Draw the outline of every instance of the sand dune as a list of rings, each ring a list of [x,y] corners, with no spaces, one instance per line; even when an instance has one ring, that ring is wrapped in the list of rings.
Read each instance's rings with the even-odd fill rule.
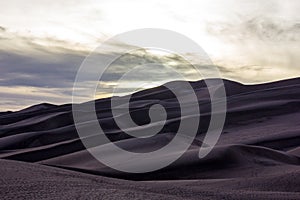
[[[209,94],[204,82],[200,81],[191,83],[198,97],[201,113],[201,121],[197,136],[188,150],[178,160],[167,167],[157,171],[143,174],[132,174],[119,172],[100,163],[89,154],[78,137],[72,118],[72,108],[71,104],[61,105],[41,104],[16,112],[0,113],[0,150],[2,182],[1,195],[10,198],[29,199],[54,198],[67,199],[73,198],[150,199],[300,199],[300,121],[300,79],[292,79],[277,82],[257,85],[243,85],[232,81],[224,80],[227,97],[227,116],[223,132],[216,146],[208,156],[202,159],[198,159],[198,152],[208,127],[211,112]],[[142,131],[150,121],[148,114],[150,105],[158,103],[164,106],[167,112],[167,121],[165,127],[156,135],[149,138],[134,138],[120,130],[115,122],[110,109],[110,98],[96,100],[96,108],[99,122],[105,131],[110,140],[123,149],[134,152],[149,152],[160,148],[167,144],[173,139],[180,122],[180,111],[178,102],[173,93],[163,86],[134,93],[132,97],[130,107],[131,116]],[[190,95],[181,88],[182,81],[169,82],[183,95],[188,99]],[[83,140],[97,141],[97,136],[92,135]],[[159,162],[169,155],[158,155],[155,160]],[[196,105],[186,102],[188,112]],[[87,120],[81,127],[89,127],[91,122]],[[155,128],[160,122],[149,124],[149,128]],[[116,156],[113,152],[106,155],[111,157]],[[82,111],[82,117],[90,114]],[[93,146],[101,149],[97,142]],[[193,119],[188,114],[186,120]],[[184,137],[181,142],[186,142]]]

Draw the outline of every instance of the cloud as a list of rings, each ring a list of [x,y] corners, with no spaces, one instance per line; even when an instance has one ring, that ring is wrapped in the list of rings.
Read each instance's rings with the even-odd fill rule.
[[[70,87],[75,77],[77,70],[84,58],[83,56],[79,56],[75,54],[66,53],[64,54],[54,54],[54,53],[47,55],[54,59],[50,61],[47,56],[43,55],[38,56],[34,55],[20,55],[13,52],[6,52],[0,51],[0,72],[1,74],[0,85],[10,86],[8,85],[19,86],[49,87]]]
[[[264,17],[263,15],[258,17],[254,17],[249,19],[241,18],[237,21],[229,22],[225,23],[219,22],[211,23],[207,24],[207,32],[210,34],[215,35],[219,37],[225,37],[232,40],[232,41],[237,40],[257,39],[265,41],[279,42],[298,41],[300,40],[300,34],[299,36],[300,26],[300,22],[290,21],[286,21],[279,18],[277,19]]]
[[[224,76],[239,81],[246,83],[265,82],[295,77],[300,76],[299,66],[300,60],[299,54],[300,50],[299,42],[300,44],[300,23],[296,20],[287,20],[280,18],[260,16],[251,17],[239,16],[237,19],[229,22],[217,22],[207,24],[207,32],[222,42],[226,48],[222,52],[222,56],[214,61],[217,65],[225,67],[230,72],[223,72]]]
[[[89,52],[82,49],[71,49],[72,44],[52,38],[44,38],[45,42],[40,39],[16,34],[5,35],[8,39],[0,41],[0,86],[2,107],[0,110],[13,109],[18,109],[35,103],[48,102],[57,104],[71,102],[72,89],[77,71],[83,61]],[[123,55],[112,64],[106,71],[99,85],[96,96],[97,98],[111,96],[116,86],[118,91],[113,95],[124,95],[142,89],[162,84],[169,81],[181,79],[174,71],[174,70],[185,76],[188,80],[196,80],[200,79],[194,68],[185,60],[180,55],[172,54],[160,54],[150,53],[144,49],[140,49],[124,55]],[[289,77],[290,74],[280,67],[271,69],[270,64],[275,64],[279,66],[284,65],[282,59],[267,61],[267,55],[262,58],[266,60],[260,60],[262,52],[269,56],[271,51],[279,53],[287,54],[287,50],[268,48],[271,46],[259,44],[259,48],[260,52],[256,51],[250,53],[246,44],[242,52],[248,50],[247,58],[243,57],[246,62],[246,65],[227,66],[223,65],[218,66],[222,76],[226,78],[250,83],[267,81],[266,75],[271,79],[275,79],[282,76]],[[99,56],[111,57],[115,55],[119,47],[126,44],[117,43],[113,45],[116,52],[112,51]],[[93,83],[87,78],[80,89],[84,92]],[[202,64],[201,69],[206,74],[210,74],[211,66]],[[218,33],[223,33],[224,37],[231,32],[229,28],[220,30]],[[249,30],[253,21],[246,24],[244,30]],[[265,30],[266,28],[256,24],[256,29]],[[253,36],[250,41],[261,39],[261,37]],[[299,27],[295,24],[292,29],[295,30]],[[17,46],[9,46],[17,41]],[[272,32],[279,33],[276,27]],[[94,68],[103,67],[100,63]],[[285,34],[292,34],[287,30]],[[82,96],[82,101],[87,100]],[[4,46],[10,47],[5,50]],[[143,66],[140,68],[135,68],[138,66]],[[21,104],[20,99],[24,99]],[[51,46],[47,45],[51,42]],[[295,57],[295,61],[299,59]],[[234,63],[233,59],[230,63]],[[229,57],[235,59],[235,57]]]
[[[5,32],[6,30],[6,28],[5,28],[1,26],[0,25],[0,30],[1,32]]]
[[[30,102],[38,102],[46,101],[52,103],[71,102],[72,89],[77,71],[89,52],[81,49],[71,49],[72,46],[66,42],[57,40],[54,38],[44,38],[44,42],[37,38],[21,35],[17,33],[6,33],[2,35],[7,39],[0,41],[0,80],[2,101],[7,102],[10,108],[14,101],[18,101],[18,98],[27,100],[23,101],[25,106]],[[133,52],[123,55],[112,64],[105,72],[102,81],[110,83],[115,83],[122,78],[125,73],[132,71],[126,78],[119,83],[118,95],[124,94],[135,90],[136,84],[131,84],[147,80],[152,83],[162,83],[179,78],[170,73],[170,67],[189,77],[193,80],[194,74],[190,71],[192,67],[184,59],[177,55],[173,54],[164,55],[164,56],[152,54],[142,49],[140,49]],[[110,96],[112,91],[111,88],[104,89],[98,92],[103,96]],[[104,56],[109,57],[114,56],[116,52],[112,51],[98,56]],[[83,89],[91,84],[89,78],[82,83]],[[115,43],[113,49],[117,50],[121,46],[126,44]],[[140,70],[135,70],[135,66],[143,66]],[[95,71],[99,67],[104,67],[98,62]],[[18,108],[21,102],[16,102]],[[4,106],[1,110],[6,110]],[[51,42],[51,46],[47,45]],[[92,71],[88,73],[96,73]],[[145,85],[140,87],[146,87]]]
[[[79,5],[73,1],[66,1],[65,5],[43,3],[37,1],[33,3],[34,7],[26,2],[24,6],[17,6],[9,3],[9,7],[2,5],[0,35],[0,81],[2,102],[6,102],[9,107],[15,103],[18,107],[23,103],[18,99],[24,99],[24,106],[35,102],[48,101],[53,103],[70,102],[72,87],[78,68],[93,46],[89,43],[104,41],[102,37],[98,37],[99,32],[103,35],[103,31],[108,35],[121,32],[130,29],[154,25],[160,27],[176,30],[201,41],[211,50],[212,54],[216,51],[217,57],[213,58],[214,63],[218,66],[223,77],[248,83],[263,82],[300,75],[299,64],[299,39],[300,23],[295,19],[299,12],[294,5],[296,15],[290,13],[291,17],[282,18],[281,15],[285,16],[289,15],[291,8],[281,13],[281,7],[288,6],[293,3],[286,3],[282,6],[276,1],[269,1],[265,3],[258,1],[231,1],[224,3],[224,1],[214,1],[214,3],[201,3],[184,4],[168,1],[163,9],[154,9],[161,11],[151,15],[145,15],[145,13],[154,11],[146,6],[138,13],[132,12],[129,16],[127,10],[117,3],[97,3],[85,2]],[[116,85],[120,88],[118,92],[123,93],[131,91],[136,87],[145,88],[141,81],[151,81],[157,83],[161,83],[178,78],[168,69],[174,69],[192,80],[199,79],[192,67],[178,55],[159,55],[151,54],[141,50],[123,56],[119,59],[106,71],[101,83],[103,87],[101,96],[108,95]],[[142,70],[134,69],[134,67],[149,63],[153,65],[147,65]],[[122,82],[116,83],[125,73],[132,70]],[[100,56],[114,56],[115,52],[111,51]],[[202,70],[209,72],[210,66],[203,65]],[[124,45],[117,42],[114,46],[116,50]],[[150,8],[157,8],[156,3],[149,3]],[[206,29],[202,33],[203,24],[207,21]],[[124,3],[130,10],[134,7],[130,4]],[[82,89],[90,84],[88,78]],[[20,94],[10,94],[10,90]],[[49,9],[54,12],[45,13]],[[216,40],[209,40],[212,36]],[[165,8],[168,8],[168,16]],[[100,62],[99,67],[103,67]]]
[[[64,103],[71,102],[71,95],[73,83],[78,69],[88,52],[80,49],[71,49],[72,45],[69,45],[68,42],[61,41],[51,38],[42,39],[28,36],[24,36],[18,33],[6,31],[8,30],[0,32],[1,41],[0,42],[0,84],[1,101],[7,103],[7,107],[5,107],[3,102],[0,110],[12,109],[19,108],[22,103],[23,107],[28,106],[29,101],[37,103],[45,101],[52,103]],[[15,103],[17,106],[10,106]]]

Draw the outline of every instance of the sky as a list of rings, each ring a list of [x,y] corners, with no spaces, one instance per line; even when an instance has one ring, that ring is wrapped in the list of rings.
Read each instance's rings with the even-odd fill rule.
[[[161,28],[175,31],[184,35],[198,43],[212,60],[213,64],[219,68],[222,78],[238,81],[247,84],[251,84],[267,82],[300,76],[299,64],[300,40],[300,0],[251,0],[192,0],[188,1],[178,0],[151,1],[139,0],[88,0],[84,1],[70,0],[59,1],[47,0],[12,0],[0,2],[0,111],[13,110],[18,110],[28,106],[44,102],[59,104],[72,102],[72,89],[77,71],[84,60],[91,52],[103,42],[117,34],[141,28]],[[155,52],[149,52],[140,50],[116,60],[115,67],[110,70],[104,80],[99,83],[99,87],[107,88],[107,92],[97,93],[96,98],[111,96],[111,90],[128,67],[148,62],[152,63],[159,62],[180,69],[184,73],[189,73],[193,75],[188,69],[188,65],[179,56]],[[124,93],[132,91],[137,84],[137,89],[150,87],[173,79],[168,74],[160,77],[160,66],[151,66],[148,71],[136,72],[140,75],[133,76],[119,86]],[[143,76],[159,77],[152,84],[143,85]]]

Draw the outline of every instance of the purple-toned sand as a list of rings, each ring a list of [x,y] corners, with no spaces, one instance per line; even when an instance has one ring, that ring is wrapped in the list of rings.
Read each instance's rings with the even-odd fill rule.
[[[224,129],[216,146],[208,156],[202,159],[198,158],[199,149],[207,130],[210,119],[211,106],[207,89],[204,82],[200,81],[191,83],[198,97],[201,113],[201,118],[197,136],[187,152],[180,158],[169,166],[155,172],[140,174],[132,174],[119,172],[100,163],[90,155],[83,145],[77,134],[72,117],[72,106],[68,104],[59,106],[48,104],[42,104],[30,107],[21,111],[0,113],[0,199],[173,199],[300,199],[300,78],[258,85],[243,85],[232,81],[224,80],[227,96],[227,116]],[[156,150],[169,143],[176,133],[180,122],[180,111],[178,103],[173,93],[163,86],[143,91],[134,94],[131,100],[130,109],[132,119],[139,125],[150,123],[148,112],[150,106],[156,103],[162,104],[167,109],[168,117],[166,125],[157,135],[149,138],[134,138],[124,133],[117,127],[110,109],[110,98],[97,100],[96,106],[99,122],[112,142],[124,149],[134,152],[148,152]],[[169,83],[175,85],[178,91],[183,89],[180,87],[181,81]],[[160,155],[154,162],[162,161],[166,155]],[[189,95],[182,90],[181,95]],[[83,126],[89,126],[88,120]],[[89,115],[83,110],[82,115]],[[91,141],[95,138],[84,138]]]

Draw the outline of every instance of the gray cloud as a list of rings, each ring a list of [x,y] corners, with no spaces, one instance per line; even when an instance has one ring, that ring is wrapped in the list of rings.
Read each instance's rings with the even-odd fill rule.
[[[15,108],[11,106],[15,102],[15,106],[19,108],[20,104],[19,99],[27,99],[22,101],[25,107],[30,102],[34,102],[38,103],[44,101],[52,103],[70,102],[71,100],[72,88],[75,78],[78,69],[88,53],[87,51],[79,50],[73,50],[65,47],[64,41],[59,41],[54,38],[46,38],[45,40],[54,46],[44,46],[35,42],[36,38],[24,37],[16,33],[10,34],[2,34],[8,40],[0,40],[0,82],[2,102],[6,102],[10,108]],[[147,53],[145,50],[136,50],[138,51],[124,55],[113,63],[106,72],[102,81],[107,82],[115,82],[119,80],[124,73],[139,65],[160,63],[162,66],[151,66],[128,76],[125,82],[135,82],[142,81],[146,78],[150,79],[154,82],[170,80],[173,76],[164,68],[171,62],[173,68],[187,74],[187,76],[194,76],[188,70],[190,65],[180,57],[176,55],[160,56]],[[132,85],[125,85],[118,91],[122,93],[133,91]],[[115,52],[109,52],[103,56],[114,56]],[[108,93],[112,91],[110,87],[106,90],[101,90]],[[114,44],[117,51],[118,46],[123,44]],[[94,68],[103,67],[101,63]],[[11,46],[16,43],[18,47]],[[27,92],[25,88],[30,88]],[[13,93],[7,90],[15,91]],[[1,110],[7,109],[2,107]],[[90,80],[86,80],[88,83]]]
[[[299,67],[300,58],[299,55],[300,48],[299,44],[300,40],[300,21],[283,19],[274,17],[270,18],[263,16],[259,16],[248,18],[244,16],[237,18],[239,19],[228,22],[218,22],[207,24],[207,32],[224,43],[228,49],[231,49],[231,53],[223,52],[228,56],[221,60],[218,61],[218,65],[221,65],[226,68],[227,72],[223,72],[223,76],[246,83],[264,82],[277,80],[285,78],[290,78],[300,76]]]
[[[1,26],[0,27],[0,31],[4,32],[5,30],[6,32],[6,28],[5,28]]]
[[[2,87],[1,96],[1,106],[8,105],[12,109],[14,104],[17,107],[24,106],[35,102],[48,101],[52,103],[65,103],[71,101],[72,87],[78,69],[85,57],[90,52],[80,49],[75,48],[80,45],[73,44],[50,37],[46,38],[39,38],[21,35],[17,33],[11,33],[3,27],[0,27],[0,68],[0,87]],[[223,77],[244,82],[262,82],[275,79],[281,76],[288,77],[289,75],[277,70],[278,69],[295,74],[292,67],[299,63],[298,51],[300,23],[294,22],[276,21],[272,19],[261,17],[246,19],[241,19],[236,22],[228,23],[215,22],[216,24],[211,23],[207,25],[207,29],[208,33],[222,39],[230,44],[235,44],[240,48],[235,56],[245,56],[241,58],[247,63],[239,66],[218,66]],[[193,80],[199,79],[188,63],[178,55],[172,54],[161,56],[147,53],[147,51],[141,50],[123,56],[114,62],[106,72],[102,81],[105,88],[100,91],[108,93],[112,91],[113,87],[109,84],[105,86],[105,83],[114,83],[120,79],[128,70],[140,65],[159,63],[162,66],[151,65],[129,75],[126,80],[118,85],[120,87],[119,92],[124,93],[134,90],[133,83],[145,80],[150,80],[154,82],[160,82],[171,81],[175,76],[167,70],[169,66]],[[19,87],[32,87],[35,89],[28,92],[22,92],[18,94],[14,94],[2,90],[14,90]],[[203,65],[201,69],[210,72],[210,66]],[[108,52],[106,56],[113,56],[115,52]],[[117,43],[114,48],[118,49],[118,45],[125,45]],[[274,71],[278,74],[269,74]],[[103,67],[100,62],[98,67]],[[19,99],[24,99],[21,104]],[[2,106],[1,110],[7,109]]]
[[[253,17],[249,19],[242,17],[238,19],[240,20],[225,23],[219,22],[207,24],[207,29],[208,33],[214,35],[228,38],[232,40],[245,40],[253,38],[268,41],[279,42],[296,41],[300,41],[300,22],[296,21],[291,21],[280,19],[269,18],[262,16],[257,17]]]
[[[6,52],[0,51],[0,72],[1,74],[0,85],[5,86],[22,86],[45,87],[49,88],[54,87],[64,88],[71,86],[76,74],[77,70],[84,58],[84,57],[68,53],[62,54],[50,54],[49,57],[56,57],[56,60],[49,60],[45,59],[45,56],[26,55],[22,55],[16,54],[12,52]]]

